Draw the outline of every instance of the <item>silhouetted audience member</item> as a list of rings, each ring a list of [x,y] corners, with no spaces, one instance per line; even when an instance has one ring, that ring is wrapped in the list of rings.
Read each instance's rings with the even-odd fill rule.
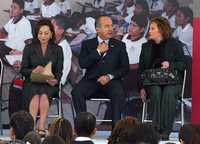
[[[195,125],[191,124],[186,124],[182,126],[179,131],[179,140],[181,144],[189,144],[190,140],[191,141],[193,133],[194,133],[195,129]]]
[[[124,143],[123,144],[127,143],[128,135],[130,134],[128,134],[130,127],[138,125],[139,122],[138,121],[136,118],[129,116],[128,116],[124,118],[123,119],[118,121],[115,126],[111,133],[110,137],[108,139],[108,144],[120,144]]]
[[[22,140],[27,133],[34,130],[34,122],[33,118],[30,113],[29,113],[25,111],[21,111],[13,113],[10,119],[10,130],[11,140],[14,141],[18,141]]]
[[[145,123],[141,123],[137,125],[130,129],[129,135],[130,133],[128,143],[131,144],[158,144],[159,140],[160,140],[160,138],[159,134],[155,131],[151,125],[152,124]]]
[[[27,143],[34,144],[41,144],[41,139],[39,134],[34,131],[31,131],[29,132],[24,136],[23,141],[27,144]]]
[[[42,144],[65,144],[64,140],[60,137],[58,136],[48,136],[43,140]]]
[[[63,118],[59,118],[55,119],[50,125],[49,130],[49,135],[51,136],[55,135],[59,136],[64,140],[66,144],[71,144],[72,142],[73,136],[73,132],[71,124],[67,119]]]
[[[75,139],[74,144],[94,144],[91,139],[96,133],[96,119],[94,115],[88,112],[80,112],[75,119],[74,125],[76,134],[77,134],[77,138]]]

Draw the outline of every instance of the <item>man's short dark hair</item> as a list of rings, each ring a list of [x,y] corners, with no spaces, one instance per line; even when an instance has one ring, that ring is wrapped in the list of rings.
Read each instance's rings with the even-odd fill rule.
[[[148,24],[148,20],[146,15],[144,13],[140,13],[142,14],[135,15],[132,17],[132,21],[133,21],[141,28],[146,28],[147,24]]]
[[[10,122],[10,127],[13,128],[14,131],[16,136],[16,139],[22,140],[27,133],[34,130],[34,122],[33,118],[30,113],[29,113],[25,111],[19,111],[17,112],[16,112],[11,115]]]
[[[79,136],[83,136],[90,137],[93,132],[94,128],[95,130],[96,124],[96,119],[94,115],[88,112],[80,112],[75,119],[74,125],[76,133]]]
[[[19,5],[21,9],[24,9],[24,0],[13,0],[12,3],[15,3]]]
[[[107,17],[111,18],[107,15],[101,15],[96,19],[95,24],[96,29],[97,27],[101,27],[101,22],[100,21],[102,17]]]

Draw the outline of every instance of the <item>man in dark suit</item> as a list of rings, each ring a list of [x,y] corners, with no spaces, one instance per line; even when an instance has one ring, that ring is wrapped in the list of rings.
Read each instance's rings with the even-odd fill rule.
[[[82,80],[76,85],[72,91],[72,96],[76,112],[78,113],[81,112],[86,111],[86,99],[89,99],[90,97],[97,96],[96,94],[99,93],[111,99],[111,103],[112,115],[113,124],[120,119],[123,102],[125,98],[125,95],[122,84],[121,79],[128,70],[129,68],[129,64],[128,57],[126,51],[125,44],[118,40],[112,38],[113,26],[111,18],[107,16],[101,16],[96,20],[96,25],[97,37],[83,42],[79,61],[81,68],[86,69],[86,73]]]
[[[94,115],[88,112],[80,112],[75,119],[74,124],[75,132],[77,136],[75,140],[74,139],[74,144],[95,144],[93,143],[91,138],[94,136],[95,136],[96,132],[96,119]]]

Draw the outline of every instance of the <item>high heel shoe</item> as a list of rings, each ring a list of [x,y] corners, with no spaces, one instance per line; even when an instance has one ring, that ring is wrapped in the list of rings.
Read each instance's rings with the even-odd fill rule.
[[[46,131],[41,129],[36,129],[36,131],[40,136],[42,138],[46,137]]]

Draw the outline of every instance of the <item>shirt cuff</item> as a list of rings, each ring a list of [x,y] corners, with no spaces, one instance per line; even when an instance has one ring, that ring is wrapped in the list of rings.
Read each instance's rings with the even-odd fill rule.
[[[110,74],[108,74],[108,75],[111,81],[114,77],[114,76]]]

